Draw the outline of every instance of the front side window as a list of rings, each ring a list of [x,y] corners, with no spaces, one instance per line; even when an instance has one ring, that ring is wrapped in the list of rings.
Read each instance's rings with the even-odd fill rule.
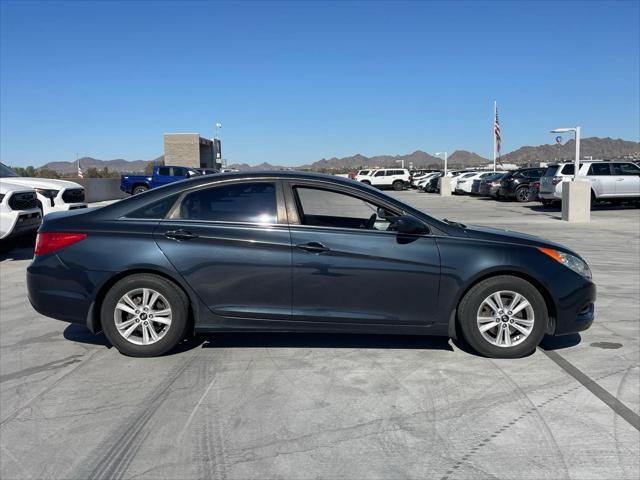
[[[0,163],[0,177],[18,177],[19,175],[5,165]]]
[[[589,168],[587,175],[590,176],[594,176],[611,175],[609,164],[603,163],[592,163]]]
[[[173,176],[187,176],[188,173],[188,169],[183,167],[173,167]]]
[[[262,182],[234,184],[207,188],[195,191],[186,195],[182,202],[180,209],[180,218],[192,220],[250,223],[277,223],[277,213],[276,190],[274,183]]]
[[[296,187],[295,191],[298,201],[300,220],[303,225],[320,226],[324,227],[381,230],[387,230],[390,224],[390,220],[394,214],[366,200],[340,192],[309,187]]]
[[[640,168],[634,164],[630,163],[615,163],[612,165],[615,176],[616,175],[628,176],[633,175],[640,175]]]
[[[385,176],[385,171],[383,170],[379,170],[381,171],[377,171],[374,176],[378,177],[381,176]]]

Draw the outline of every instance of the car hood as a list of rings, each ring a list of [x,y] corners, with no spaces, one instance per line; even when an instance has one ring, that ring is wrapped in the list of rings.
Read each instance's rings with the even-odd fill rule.
[[[14,192],[18,191],[23,192],[31,192],[35,193],[33,189],[27,186],[6,181],[3,178],[0,182],[0,193],[6,194],[8,192]]]
[[[566,247],[562,245],[536,236],[514,231],[503,229],[473,225],[467,225],[464,229],[468,236],[475,239],[509,243],[535,247],[540,247],[551,248],[566,252],[577,256],[577,254]]]
[[[65,189],[72,188],[74,189],[83,187],[77,183],[65,180],[55,179],[50,179],[30,177],[7,177],[12,184],[22,185],[33,188],[50,189],[59,190],[65,188]]]

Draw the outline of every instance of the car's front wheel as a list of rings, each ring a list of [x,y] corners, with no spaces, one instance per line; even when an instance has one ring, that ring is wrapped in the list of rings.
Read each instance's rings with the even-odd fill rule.
[[[162,355],[175,347],[185,336],[188,324],[188,298],[182,290],[173,283],[162,277],[150,274],[134,274],[120,280],[108,291],[102,303],[101,314],[101,322],[103,330],[109,341],[123,354],[138,357],[148,357]]]
[[[535,286],[522,278],[504,275],[490,278],[480,282],[469,290],[460,303],[458,311],[458,319],[465,340],[479,353],[488,357],[499,358],[518,358],[530,354],[541,341],[547,329],[548,315],[544,298]]]

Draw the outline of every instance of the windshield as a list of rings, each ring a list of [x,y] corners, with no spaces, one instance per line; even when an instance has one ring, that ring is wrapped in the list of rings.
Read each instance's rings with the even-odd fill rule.
[[[20,176],[4,164],[0,163],[0,177],[18,177]]]

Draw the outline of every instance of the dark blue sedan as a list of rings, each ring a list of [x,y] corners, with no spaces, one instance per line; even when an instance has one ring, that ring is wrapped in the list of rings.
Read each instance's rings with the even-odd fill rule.
[[[99,209],[47,215],[40,230],[34,258],[27,275],[30,302],[39,313],[58,319],[85,325],[93,332],[102,331],[124,355],[151,356],[164,354],[193,332],[242,331],[285,331],[439,335],[464,338],[477,352],[490,357],[520,357],[533,351],[545,334],[562,335],[587,329],[593,321],[596,290],[587,263],[568,248],[532,236],[438,220],[362,183],[318,174],[268,172],[203,176],[165,186]]]

